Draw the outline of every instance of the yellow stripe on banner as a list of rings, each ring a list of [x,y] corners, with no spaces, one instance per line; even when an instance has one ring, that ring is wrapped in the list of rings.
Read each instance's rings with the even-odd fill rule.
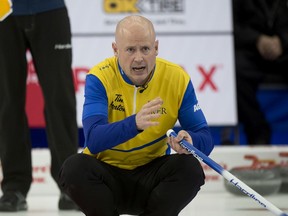
[[[8,15],[12,13],[13,9],[12,11],[12,4],[11,0],[0,0],[0,21],[3,21]]]

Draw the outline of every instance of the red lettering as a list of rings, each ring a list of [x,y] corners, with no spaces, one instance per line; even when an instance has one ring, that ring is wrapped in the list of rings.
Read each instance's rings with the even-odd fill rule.
[[[79,91],[80,87],[84,87],[85,83],[86,74],[89,72],[89,68],[81,67],[77,67],[73,69],[74,81],[75,90],[76,92]]]
[[[45,183],[45,178],[43,177],[34,177],[33,179],[33,183]]]
[[[210,68],[211,69],[207,71],[201,66],[199,66],[197,67],[199,71],[200,72],[204,79],[202,83],[201,83],[199,87],[199,91],[203,91],[205,86],[208,85],[206,86],[211,86],[211,87],[213,91],[217,91],[218,90],[215,84],[212,80],[212,76],[215,72],[216,70],[216,66],[214,65]]]
[[[50,166],[46,165],[48,166],[37,166],[33,167],[33,172],[36,173],[41,173],[39,172],[44,173],[45,173],[49,171],[50,170]]]
[[[205,180],[206,181],[218,181],[219,179],[219,175],[206,175]]]

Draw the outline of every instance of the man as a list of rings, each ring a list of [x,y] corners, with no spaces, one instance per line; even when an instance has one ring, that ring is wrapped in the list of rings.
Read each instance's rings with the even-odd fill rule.
[[[78,145],[78,129],[76,119],[76,105],[75,92],[73,84],[73,76],[71,66],[72,62],[71,35],[69,17],[63,0],[46,1],[38,0],[13,0],[13,13],[3,19],[0,23],[0,101],[0,156],[3,174],[1,185],[3,195],[0,199],[0,211],[19,211],[28,209],[26,200],[32,181],[31,146],[28,123],[25,111],[27,66],[26,53],[28,48],[31,52],[37,75],[42,88],[45,102],[45,115],[48,143],[51,153],[51,174],[57,184],[60,167],[66,158],[71,155],[77,153]],[[78,208],[65,193],[61,192],[58,205],[61,210]]]
[[[86,79],[85,96],[83,115],[83,128],[85,136],[85,147],[82,153],[73,156],[66,160],[60,173],[60,180],[63,188],[78,205],[87,216],[113,216],[121,214],[175,216],[194,198],[204,183],[204,175],[200,162],[180,146],[179,141],[183,138],[208,155],[213,149],[212,137],[201,109],[193,109],[199,107],[189,75],[178,65],[156,57],[158,53],[158,46],[153,25],[148,19],[137,15],[133,15],[125,18],[119,22],[116,28],[115,41],[112,45],[115,56],[105,60],[91,69]],[[178,134],[177,138],[166,138],[166,132],[175,125],[178,118],[183,128]],[[171,147],[178,154],[170,154]]]
[[[239,121],[243,124],[247,137],[248,143],[252,145],[267,144],[271,144],[271,127],[260,107],[257,97],[257,93],[259,85],[267,75],[275,74],[284,82],[288,82],[288,9],[287,0],[233,0],[233,4],[235,39],[235,50],[238,109]]]

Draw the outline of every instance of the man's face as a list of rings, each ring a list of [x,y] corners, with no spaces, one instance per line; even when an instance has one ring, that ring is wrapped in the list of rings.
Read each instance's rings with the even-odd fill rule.
[[[132,28],[128,30],[124,29],[120,34],[122,34],[118,37],[117,44],[113,42],[112,46],[115,54],[118,58],[121,67],[130,80],[136,85],[143,85],[146,81],[150,73],[154,67],[156,61],[156,57],[158,53],[158,42],[152,34],[148,31],[144,31],[144,29],[136,29],[138,30]]]

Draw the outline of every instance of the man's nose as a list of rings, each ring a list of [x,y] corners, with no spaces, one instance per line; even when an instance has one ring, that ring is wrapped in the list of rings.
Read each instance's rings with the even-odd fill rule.
[[[135,56],[134,60],[138,62],[144,61],[143,60],[143,53],[142,55],[141,51],[137,51],[135,54]]]

